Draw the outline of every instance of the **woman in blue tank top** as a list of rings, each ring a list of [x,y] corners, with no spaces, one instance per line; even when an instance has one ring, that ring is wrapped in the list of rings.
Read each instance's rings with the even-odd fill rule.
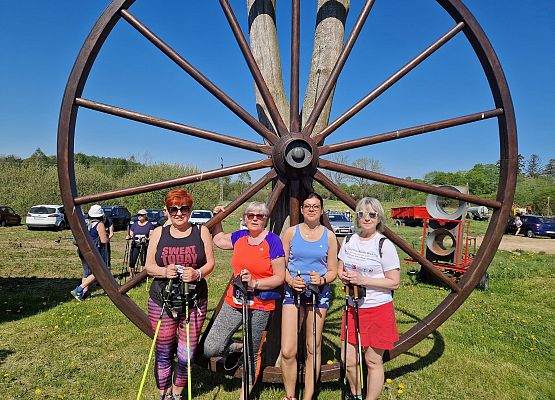
[[[322,225],[323,205],[323,197],[311,191],[303,200],[301,210],[304,221],[297,225],[287,229],[283,238],[283,242],[287,263],[286,282],[284,286],[284,298],[282,311],[281,358],[281,366],[286,395],[285,400],[296,400],[295,393],[297,374],[297,330],[300,323],[306,322],[306,370],[303,400],[312,399],[314,392],[313,361],[314,353],[316,357],[317,377],[320,373],[321,359],[321,342],[324,320],[330,303],[330,283],[337,277],[337,240],[335,234]],[[316,285],[319,289],[316,306],[316,315],[313,315],[312,292],[306,289],[308,285]],[[316,346],[313,345],[313,318],[316,318]]]

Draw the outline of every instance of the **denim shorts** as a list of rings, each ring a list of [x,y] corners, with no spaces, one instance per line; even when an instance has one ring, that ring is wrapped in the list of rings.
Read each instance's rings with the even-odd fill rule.
[[[330,286],[331,285],[327,284],[319,287],[320,293],[317,297],[317,308],[328,309],[330,304]],[[284,285],[284,297],[283,304],[296,304],[296,293],[286,282]],[[306,290],[300,293],[300,299],[302,305],[312,305],[312,295],[310,291]]]
[[[83,278],[86,278],[92,274],[92,272],[88,264],[81,253],[82,252],[78,252],[79,257],[81,261],[83,269]]]

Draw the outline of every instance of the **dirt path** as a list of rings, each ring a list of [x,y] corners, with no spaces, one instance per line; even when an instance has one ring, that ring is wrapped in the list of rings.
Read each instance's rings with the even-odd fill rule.
[[[548,254],[555,254],[555,239],[539,237],[533,238],[528,238],[523,236],[503,235],[499,248],[502,250],[516,250],[518,249],[530,252],[538,252],[542,251]],[[483,237],[477,237],[477,242],[478,246],[481,244]]]

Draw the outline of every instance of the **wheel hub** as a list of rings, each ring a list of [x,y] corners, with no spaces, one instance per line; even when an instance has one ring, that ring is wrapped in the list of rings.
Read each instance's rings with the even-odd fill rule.
[[[318,153],[316,144],[313,140],[297,133],[292,133],[281,138],[274,147],[274,150],[272,155],[275,168],[281,176],[291,179],[297,179],[304,176],[310,175],[315,171],[318,161]]]

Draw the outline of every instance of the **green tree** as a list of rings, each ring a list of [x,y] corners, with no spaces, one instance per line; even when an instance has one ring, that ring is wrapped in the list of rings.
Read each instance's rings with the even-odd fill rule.
[[[542,175],[549,177],[554,180],[555,180],[555,159],[550,159],[543,169]]]
[[[527,162],[526,167],[526,174],[530,177],[538,177],[542,171],[541,161],[540,157],[536,154],[532,154]]]

